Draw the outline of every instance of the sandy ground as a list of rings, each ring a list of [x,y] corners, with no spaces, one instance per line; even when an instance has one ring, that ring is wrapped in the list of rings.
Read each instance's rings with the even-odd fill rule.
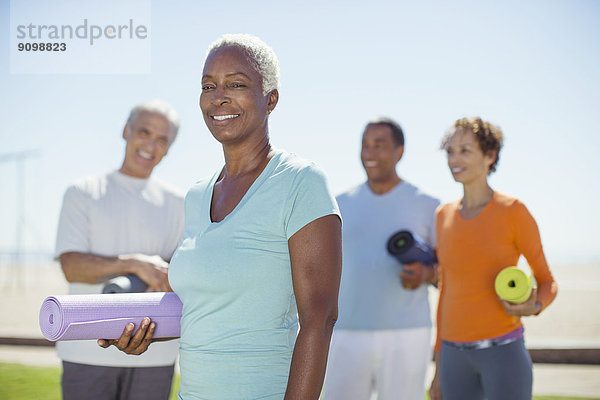
[[[556,300],[541,316],[524,319],[528,348],[600,348],[600,292],[600,263],[551,266],[559,287],[559,294]],[[0,320],[4,322],[0,328],[0,337],[42,338],[38,323],[38,314],[41,303],[48,295],[65,294],[68,288],[57,263],[49,264],[20,266],[0,265],[0,284],[2,301],[0,311]],[[534,393],[538,395],[553,395],[580,396],[600,399],[600,366],[534,364]],[[0,346],[0,361],[35,365],[52,366],[61,365],[52,348],[21,346]],[[435,302],[438,294],[432,290],[430,298]]]

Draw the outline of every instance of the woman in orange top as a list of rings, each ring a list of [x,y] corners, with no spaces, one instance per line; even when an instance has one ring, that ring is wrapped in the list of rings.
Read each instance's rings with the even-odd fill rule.
[[[529,400],[532,395],[532,364],[523,339],[523,328],[520,317],[538,314],[553,301],[557,292],[557,286],[548,267],[543,251],[537,224],[525,206],[518,199],[495,191],[488,185],[487,176],[496,169],[503,140],[501,129],[477,117],[458,119],[442,140],[442,149],[447,151],[448,165],[455,180],[463,185],[463,197],[458,201],[440,206],[436,215],[437,251],[440,268],[440,294],[437,315],[438,338],[435,351],[436,371],[430,390],[430,400],[498,399]],[[506,267],[516,265],[522,254],[532,269],[537,284],[528,300],[520,304],[513,304],[498,298],[494,288],[495,276]]]

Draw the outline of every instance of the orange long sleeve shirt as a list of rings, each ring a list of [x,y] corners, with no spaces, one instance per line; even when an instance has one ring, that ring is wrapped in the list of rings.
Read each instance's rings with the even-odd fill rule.
[[[440,340],[463,342],[470,342],[498,337],[508,333],[522,326],[520,318],[507,314],[494,291],[495,276],[505,267],[517,265],[520,255],[524,256],[530,266],[538,285],[537,301],[541,302],[542,310],[554,300],[557,292],[556,284],[550,271],[544,255],[537,224],[523,203],[516,199],[507,195],[495,192],[492,199],[476,217],[468,220],[463,219],[459,212],[459,201],[440,206],[436,213],[437,253],[440,269],[440,293],[437,314],[438,339],[435,348],[439,350]]]

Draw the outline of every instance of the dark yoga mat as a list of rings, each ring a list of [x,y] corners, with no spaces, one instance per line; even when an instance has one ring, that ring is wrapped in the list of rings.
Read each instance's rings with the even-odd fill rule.
[[[127,323],[134,323],[137,330],[144,317],[148,317],[157,324],[154,334],[155,338],[180,336],[180,321],[182,309],[182,304],[178,296],[172,292],[146,292],[142,293],[128,293],[50,296],[46,298],[42,304],[39,315],[40,328],[44,336],[50,341],[69,340],[104,339],[116,339],[120,337]]]
[[[400,262],[404,264],[419,261],[424,264],[431,264],[437,261],[433,250],[430,246],[417,236],[406,230],[402,230],[392,235],[389,239],[387,245],[388,252]]]
[[[116,277],[108,281],[105,285],[103,289],[102,293],[108,294],[113,293],[130,293],[145,292],[148,287],[148,285],[143,281],[135,274],[125,275]]]

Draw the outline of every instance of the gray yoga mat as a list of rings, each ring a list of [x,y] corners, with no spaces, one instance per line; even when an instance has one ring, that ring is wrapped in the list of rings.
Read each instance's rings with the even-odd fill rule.
[[[51,341],[97,339],[116,339],[120,337],[127,323],[134,323],[137,329],[144,317],[148,317],[157,324],[154,334],[155,338],[180,336],[180,323],[182,304],[178,296],[172,292],[146,292],[142,293],[128,293],[48,296],[42,304],[39,315],[40,328],[44,337]]]

